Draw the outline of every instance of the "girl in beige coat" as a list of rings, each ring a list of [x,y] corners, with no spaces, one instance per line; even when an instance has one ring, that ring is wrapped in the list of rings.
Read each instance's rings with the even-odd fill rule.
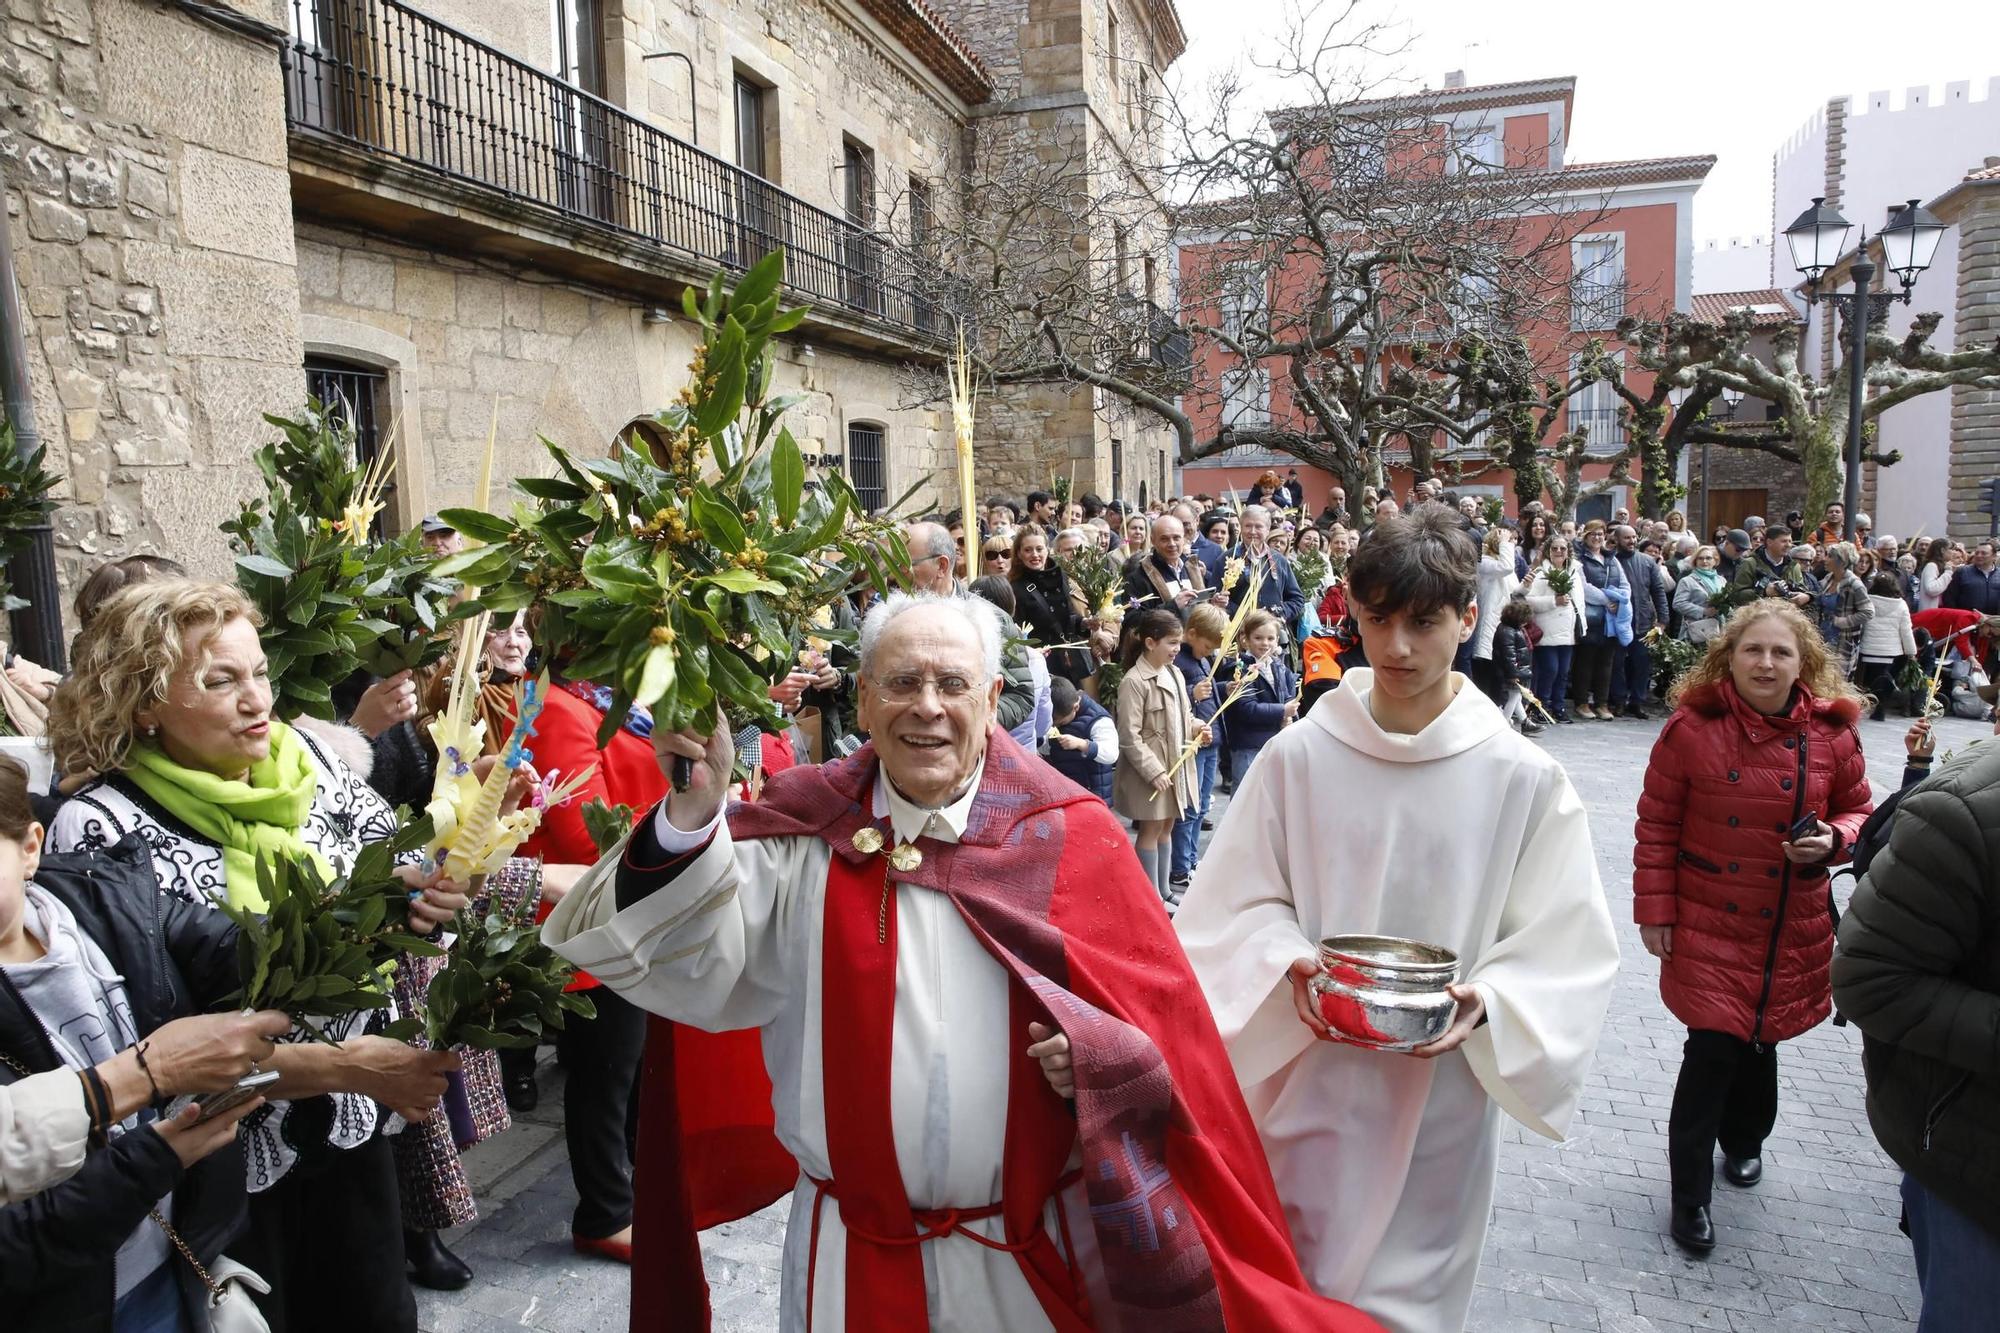
[[[1179,816],[1197,802],[1194,765],[1184,763],[1169,777],[1189,740],[1204,738],[1208,729],[1194,718],[1184,679],[1174,662],[1183,638],[1183,626],[1175,613],[1157,608],[1131,613],[1125,621],[1122,659],[1126,672],[1119,686],[1116,713],[1120,751],[1114,782],[1113,808],[1137,824],[1137,856],[1165,902],[1170,894],[1171,831]]]

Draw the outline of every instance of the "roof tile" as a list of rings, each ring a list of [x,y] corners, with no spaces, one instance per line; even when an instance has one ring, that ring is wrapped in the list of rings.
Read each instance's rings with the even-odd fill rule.
[[[860,0],[862,7],[908,47],[910,51],[969,103],[983,103],[991,98],[995,90],[990,74],[970,45],[949,27],[942,15],[925,0]]]
[[[1745,291],[1701,294],[1692,297],[1690,312],[1694,318],[1707,323],[1722,324],[1732,312],[1746,307],[1750,309],[1752,328],[1758,330],[1773,329],[1801,322],[1802,318],[1781,289],[1771,288]],[[1778,310],[1763,310],[1758,307],[1777,306]]]

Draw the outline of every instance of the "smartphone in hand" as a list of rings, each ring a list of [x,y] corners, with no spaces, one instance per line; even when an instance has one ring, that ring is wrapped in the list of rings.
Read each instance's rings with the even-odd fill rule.
[[[1786,840],[1795,843],[1806,837],[1812,836],[1817,830],[1819,825],[1819,812],[1811,810],[1789,829]]]
[[[188,1104],[200,1107],[200,1121],[204,1121],[227,1112],[257,1096],[282,1076],[277,1070],[259,1070],[248,1073],[231,1088],[218,1092],[183,1097],[175,1100],[167,1109],[167,1118],[176,1117]]]

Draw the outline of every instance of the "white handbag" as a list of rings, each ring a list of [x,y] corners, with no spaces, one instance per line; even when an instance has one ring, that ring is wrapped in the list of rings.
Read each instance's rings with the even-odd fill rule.
[[[202,1309],[207,1325],[207,1333],[270,1333],[269,1324],[250,1293],[269,1294],[269,1283],[248,1266],[220,1255],[211,1266],[205,1267],[161,1214],[155,1208],[150,1214],[201,1281],[208,1294]]]

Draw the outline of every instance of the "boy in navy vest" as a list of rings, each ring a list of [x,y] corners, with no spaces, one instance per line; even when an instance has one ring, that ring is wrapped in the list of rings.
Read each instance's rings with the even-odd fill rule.
[[[1119,746],[1116,725],[1110,714],[1094,699],[1081,693],[1071,681],[1052,675],[1050,685],[1054,730],[1044,739],[1041,749],[1046,762],[1078,785],[1110,804]]]

